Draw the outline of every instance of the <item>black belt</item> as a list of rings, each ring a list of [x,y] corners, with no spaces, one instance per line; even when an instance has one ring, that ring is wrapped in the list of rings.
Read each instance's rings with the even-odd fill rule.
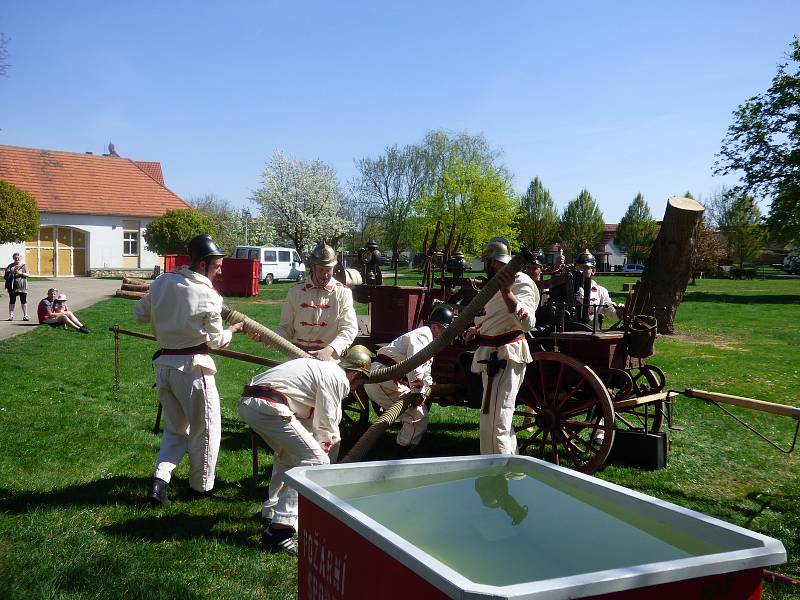
[[[263,399],[280,404],[288,405],[288,400],[284,394],[270,387],[259,385],[245,385],[242,395],[244,397],[254,397]]]
[[[199,354],[208,355],[210,349],[206,343],[202,343],[191,347],[179,349],[165,349],[163,348],[156,351],[153,356],[152,360],[154,360],[160,356],[165,355],[195,355]]]
[[[479,346],[497,347],[501,346],[524,339],[524,333],[520,330],[515,330],[495,336],[490,336],[478,335]]]

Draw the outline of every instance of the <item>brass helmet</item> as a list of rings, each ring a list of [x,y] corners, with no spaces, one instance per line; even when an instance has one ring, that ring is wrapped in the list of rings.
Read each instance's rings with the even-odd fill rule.
[[[582,253],[577,256],[574,263],[578,266],[585,265],[593,267],[596,267],[596,260],[594,256],[590,252],[587,248]]]
[[[335,267],[338,261],[335,250],[330,246],[321,241],[313,250],[309,257],[310,265],[317,265],[325,267]]]
[[[371,366],[371,353],[364,345],[353,345],[346,353],[339,363],[340,367],[345,370],[350,370],[357,371],[367,376],[370,376]]]
[[[212,257],[221,257],[225,256],[224,252],[218,247],[209,234],[201,234],[191,239],[187,248],[190,259],[191,265],[195,266],[205,259]]]
[[[543,268],[546,267],[547,262],[545,254],[541,248],[538,248],[533,251],[534,259],[532,262],[533,264]]]
[[[492,259],[502,263],[506,264],[511,261],[511,256],[509,250],[510,245],[508,239],[500,236],[494,236],[487,244],[483,254],[483,259],[485,260]]]

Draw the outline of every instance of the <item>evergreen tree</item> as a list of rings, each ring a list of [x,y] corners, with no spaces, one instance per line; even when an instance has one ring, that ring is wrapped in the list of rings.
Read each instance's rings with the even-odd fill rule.
[[[627,254],[628,263],[644,263],[646,258],[649,254],[657,229],[657,222],[653,219],[650,209],[641,193],[638,193],[629,206],[619,225],[617,233],[614,239],[614,243]]]
[[[567,205],[562,214],[560,231],[561,243],[568,260],[572,259],[585,249],[595,252],[603,238],[605,226],[601,210],[591,195],[586,189],[582,189],[578,196]]]
[[[558,238],[558,232],[560,223],[557,211],[550,192],[543,185],[540,178],[536,177],[529,185],[527,190],[521,198],[516,220],[521,245],[533,250],[540,248],[547,250]]]

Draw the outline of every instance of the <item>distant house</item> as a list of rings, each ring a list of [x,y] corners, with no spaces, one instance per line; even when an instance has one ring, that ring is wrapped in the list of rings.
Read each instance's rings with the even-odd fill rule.
[[[23,243],[0,245],[0,259],[10,263],[12,252],[21,252],[31,274],[45,276],[81,276],[97,271],[151,269],[162,261],[157,255],[146,248],[142,236],[149,222],[169,210],[190,208],[183,200],[165,186],[160,163],[136,161],[117,155],[111,144],[109,154],[76,153],[0,145],[0,178],[24,190],[36,200],[40,213],[40,229],[37,235]]]

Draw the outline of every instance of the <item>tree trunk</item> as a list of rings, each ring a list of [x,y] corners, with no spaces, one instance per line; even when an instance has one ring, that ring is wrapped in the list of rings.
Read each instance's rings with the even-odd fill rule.
[[[650,305],[655,307],[655,315],[658,321],[658,332],[662,334],[673,334],[675,316],[691,275],[695,249],[695,239],[698,226],[702,219],[704,207],[694,199],[677,197],[671,197],[668,201],[660,231],[654,243],[642,280],[642,285],[650,294]]]

